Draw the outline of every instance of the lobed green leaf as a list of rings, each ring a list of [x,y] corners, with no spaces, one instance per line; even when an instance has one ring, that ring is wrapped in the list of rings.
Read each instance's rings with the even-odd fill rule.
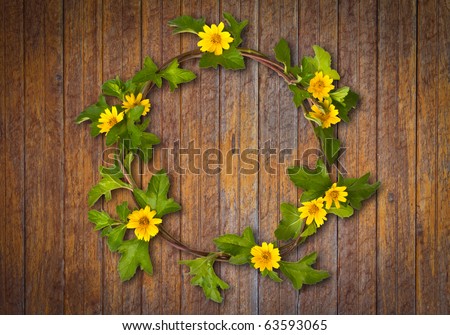
[[[89,206],[93,206],[98,200],[101,196],[105,196],[106,201],[109,201],[111,198],[111,191],[122,188],[132,190],[131,185],[123,182],[118,178],[111,175],[104,175],[102,179],[100,180],[98,184],[92,187],[88,194],[88,202]]]
[[[363,176],[359,178],[345,178],[340,175],[338,181],[338,186],[345,186],[348,188],[344,191],[348,192],[347,199],[348,203],[354,208],[359,210],[362,206],[361,202],[371,197],[376,191],[380,187],[380,182],[376,182],[372,184],[369,184],[368,181],[371,173],[368,173]]]
[[[189,82],[196,78],[196,75],[192,71],[180,68],[178,60],[174,59],[166,68],[162,69],[159,73],[161,77],[167,80],[169,84],[171,92],[178,87],[178,84],[185,83]]]
[[[230,49],[223,51],[222,55],[217,56],[212,53],[207,52],[203,54],[198,65],[202,68],[207,68],[212,67],[216,69],[218,65],[222,66],[226,69],[231,69],[235,70],[244,69],[245,67],[244,59],[240,52],[234,47],[230,47]]]
[[[131,239],[123,242],[118,248],[118,252],[122,254],[118,264],[118,268],[120,277],[122,281],[130,280],[135,274],[138,267],[150,275],[154,274],[153,273],[153,269],[148,249],[149,243],[142,240],[135,239]]]
[[[102,212],[95,210],[90,210],[88,213],[88,220],[93,223],[95,224],[95,230],[100,230],[107,227],[111,226],[112,223],[114,223],[114,219],[111,218],[108,213],[101,211]]]
[[[341,143],[334,135],[334,127],[324,128],[320,126],[316,126],[314,129],[315,134],[320,140],[322,150],[329,164],[333,164],[339,156],[339,151],[341,147]]]
[[[169,26],[173,28],[174,28],[174,34],[179,33],[183,33],[185,32],[197,34],[202,31],[205,24],[205,20],[204,18],[196,19],[192,18],[192,17],[187,15],[183,15],[176,18],[170,21],[169,22]]]
[[[279,225],[275,231],[275,236],[280,240],[287,240],[295,238],[302,230],[304,226],[304,220],[300,219],[300,214],[297,207],[291,204],[287,203],[282,203],[280,207],[281,212],[282,216],[282,220],[280,221]]]
[[[229,32],[230,32],[232,36],[234,39],[232,43],[229,45],[236,47],[238,47],[242,42],[241,33],[243,29],[247,26],[248,22],[248,20],[246,20],[239,22],[229,13],[225,12],[224,11],[223,15],[226,20],[228,24],[225,29]]]
[[[213,241],[219,250],[228,254],[231,255],[230,262],[231,264],[240,265],[245,264],[250,262],[250,258],[251,256],[250,251],[256,244],[252,230],[249,226],[243,232],[242,236],[234,234],[226,234],[214,239]]]
[[[311,94],[305,90],[301,89],[295,85],[289,85],[289,89],[294,93],[293,100],[295,104],[295,105],[298,109],[306,99],[311,97]]]

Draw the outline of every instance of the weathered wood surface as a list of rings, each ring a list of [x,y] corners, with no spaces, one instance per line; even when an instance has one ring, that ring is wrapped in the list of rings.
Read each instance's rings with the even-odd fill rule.
[[[191,0],[161,1],[96,1],[83,0],[21,1],[3,0],[0,4],[0,145],[1,153],[0,194],[0,313],[5,314],[141,314],[306,314],[449,314],[449,280],[450,58],[450,1],[372,0],[195,1]],[[363,210],[349,220],[330,219],[318,234],[289,258],[293,259],[315,249],[319,252],[318,266],[330,270],[331,279],[297,293],[287,282],[280,286],[258,276],[254,270],[223,265],[216,270],[231,286],[222,305],[205,300],[199,288],[190,286],[186,268],[176,262],[186,256],[157,238],[150,245],[155,271],[153,278],[140,273],[133,280],[121,284],[116,269],[118,255],[111,253],[87,220],[87,193],[98,177],[97,167],[106,156],[101,138],[91,139],[88,127],[75,125],[73,121],[78,113],[97,98],[101,82],[116,75],[129,79],[148,54],[159,64],[179,53],[196,48],[196,37],[172,35],[166,21],[182,14],[207,17],[208,22],[217,22],[225,11],[250,22],[244,36],[245,45],[269,54],[281,36],[289,40],[294,61],[311,52],[311,45],[318,44],[330,51],[342,76],[341,83],[353,87],[362,97],[349,125],[339,125],[337,134],[347,148],[338,167],[353,177],[369,171],[383,184],[375,197],[365,203]],[[307,122],[297,113],[285,84],[266,68],[248,61],[246,71],[199,70],[195,61],[184,65],[198,73],[198,79],[173,93],[167,90],[151,92],[152,112],[151,130],[163,139],[156,151],[152,167],[169,169],[173,196],[183,204],[183,211],[166,219],[167,229],[186,243],[206,249],[213,248],[212,238],[223,233],[239,232],[251,225],[257,237],[269,241],[280,217],[279,203],[296,201],[298,193],[285,174],[285,167],[296,162],[313,163],[317,143]],[[225,157],[220,174],[206,171],[200,156],[194,161],[200,172],[177,173],[172,153],[162,148],[187,148],[190,142],[202,151],[220,149]],[[268,143],[278,151],[292,149],[282,162],[274,155],[252,156],[259,162],[260,173],[240,174],[248,165],[236,158],[246,149],[263,149]],[[134,170],[144,172],[138,182],[147,183],[150,175],[146,166],[136,166]],[[115,203],[101,203],[95,208],[114,209]],[[181,156],[181,167],[188,167],[188,156]],[[126,193],[118,193],[118,199],[130,199]]]

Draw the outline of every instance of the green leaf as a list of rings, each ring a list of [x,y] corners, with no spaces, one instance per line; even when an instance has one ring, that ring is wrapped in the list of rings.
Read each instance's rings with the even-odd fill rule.
[[[322,160],[318,159],[316,168],[312,170],[308,168],[303,166],[299,166],[288,168],[288,173],[291,180],[295,185],[303,190],[300,202],[310,201],[324,195],[325,191],[329,189],[332,184],[332,182],[329,176],[325,165]]]
[[[119,274],[122,281],[130,280],[136,273],[136,269],[140,266],[141,269],[150,275],[153,273],[153,269],[148,249],[149,243],[142,240],[135,239],[131,239],[123,242],[118,249],[118,252],[122,254],[118,266]]]
[[[312,285],[321,281],[329,277],[328,272],[324,271],[316,270],[310,266],[315,263],[317,258],[317,253],[313,252],[300,260],[296,262],[292,262],[280,261],[280,269],[285,276],[291,281],[295,289],[300,290],[304,284]]]
[[[285,65],[285,73],[288,73],[289,69],[291,65],[291,60],[290,49],[288,43],[285,39],[282,38],[276,45],[274,49],[275,53],[275,56],[277,60]]]
[[[169,179],[165,171],[162,170],[157,173],[153,175],[149,182],[148,187],[146,194],[147,196],[146,203],[153,209],[157,211],[156,217],[160,218],[165,215],[171,213],[181,210],[181,206],[171,198],[167,198],[168,193],[170,185]]]
[[[150,200],[146,193],[142,190],[138,188],[134,188],[136,189],[133,189],[134,198],[135,198],[140,208],[145,208],[147,205],[150,206]]]
[[[304,221],[300,218],[300,214],[297,207],[291,204],[287,203],[282,203],[280,207],[282,218],[277,229],[275,231],[275,236],[280,240],[288,240],[296,237],[302,230],[304,225]]]
[[[160,71],[160,75],[169,82],[170,90],[172,91],[178,87],[178,84],[185,83],[191,81],[197,77],[192,71],[180,68],[178,60],[174,59],[167,67]]]
[[[108,232],[107,237],[108,235],[107,243],[109,248],[112,252],[117,251],[121,244],[122,246],[124,235],[125,237],[126,229],[126,225],[124,224],[119,226],[118,226]]]
[[[330,97],[335,101],[342,103],[344,103],[344,100],[347,95],[348,95],[350,88],[346,86],[345,86],[333,91],[335,92],[330,92]]]
[[[275,271],[270,271],[267,269],[263,269],[265,270],[261,272],[261,275],[264,277],[269,276],[269,278],[276,282],[282,282],[282,280]]]
[[[76,123],[79,124],[85,121],[97,122],[99,118],[101,113],[103,113],[106,108],[109,108],[108,104],[106,103],[104,95],[100,95],[98,102],[95,104],[88,106],[84,111],[80,113],[76,119]],[[100,128],[97,128],[99,133]]]
[[[128,207],[128,203],[129,202],[125,201],[121,203],[122,204],[116,206],[116,211],[121,221],[125,222],[128,220],[128,216],[130,213],[130,211]]]
[[[295,85],[289,85],[289,89],[294,93],[293,100],[297,108],[299,108],[302,104],[304,100],[312,96],[311,95],[311,94],[305,90],[301,89]]]
[[[108,167],[104,166],[100,166],[99,169],[100,174],[102,177],[105,176],[109,175],[115,178],[122,179],[120,178],[124,178],[124,174],[123,174],[121,169],[117,160],[117,158],[115,158],[113,165]]]
[[[129,174],[131,171],[131,167],[133,159],[134,161],[134,156],[133,152],[129,152],[125,157],[124,160],[124,165],[125,169]]]
[[[141,136],[141,144],[138,152],[140,156],[144,161],[146,164],[152,157],[153,149],[153,145],[160,143],[160,139],[154,134],[145,132],[143,132]]]
[[[340,103],[340,102],[333,99],[333,103],[338,111],[339,111],[339,115],[338,115],[343,121],[348,122],[350,121],[348,117],[348,114],[351,109],[356,107],[357,103],[358,103],[359,97],[356,93],[350,90],[344,99],[343,103]]]
[[[339,209],[334,207],[332,207],[329,209],[327,209],[327,212],[338,216],[341,218],[345,218],[350,217],[353,215],[354,211],[352,207],[350,206],[345,206],[341,205]]]
[[[125,85],[120,79],[118,76],[114,79],[112,79],[105,82],[102,86],[102,90],[104,95],[117,97],[121,100],[124,100],[124,96],[127,92],[127,89]]]
[[[92,187],[88,194],[88,202],[89,206],[93,206],[98,200],[101,196],[105,196],[106,201],[109,201],[111,198],[111,191],[122,188],[132,190],[131,185],[124,183],[120,179],[115,177],[111,175],[104,175],[102,179],[100,180],[98,184]]]
[[[337,71],[332,69],[331,68],[331,57],[329,53],[319,46],[314,44],[313,48],[315,53],[315,57],[314,57],[317,67],[318,71],[322,71],[323,75],[327,75],[332,79],[337,80],[341,79]]]
[[[222,55],[217,56],[212,53],[207,52],[203,54],[198,65],[202,68],[207,68],[212,67],[216,69],[218,65],[222,66],[226,69],[232,69],[236,70],[240,69],[244,69],[245,67],[244,59],[240,52],[234,47],[230,47],[230,49],[223,51]]]
[[[143,133],[140,129],[140,128],[135,125],[134,121],[130,118],[128,118],[127,121],[127,128],[131,141],[131,147],[134,148],[138,148],[141,144],[141,138]]]
[[[317,72],[317,63],[315,59],[310,57],[304,57],[302,60],[302,64],[300,76],[302,78],[300,82],[303,86],[309,86],[310,81],[315,75],[316,70]]]
[[[139,120],[144,110],[144,106],[140,105],[133,108],[127,113],[128,119],[129,120],[135,121]]]
[[[256,245],[252,230],[249,226],[243,232],[242,236],[237,235],[233,234],[226,234],[219,237],[213,240],[219,250],[233,256],[229,259],[231,264],[240,265],[244,264],[249,263],[251,254],[250,255],[251,248]]]
[[[125,132],[126,134],[126,129],[127,129],[125,120],[122,120],[122,121],[114,125],[109,131],[106,136],[106,144],[107,146],[111,146],[118,141],[120,137],[124,136]]]
[[[193,277],[191,281],[191,285],[202,287],[204,293],[207,298],[212,300],[218,303],[222,303],[223,299],[219,290],[220,289],[224,290],[229,288],[229,285],[218,277],[214,271],[213,266],[217,255],[212,254],[212,255],[205,257],[199,258],[192,260],[184,260],[178,263],[183,264],[189,266],[190,270],[189,274]]]
[[[306,229],[302,232],[300,236],[304,238],[314,235],[317,231],[317,227],[315,222],[310,223],[312,224],[306,226]]]
[[[226,28],[227,31],[229,31],[234,39],[230,46],[233,46],[238,47],[242,42],[241,33],[243,29],[247,26],[248,22],[248,20],[246,20],[239,22],[229,13],[224,12],[223,15],[229,25]]]
[[[322,149],[329,164],[333,164],[339,156],[339,152],[341,145],[338,139],[334,137],[334,127],[324,128],[320,127],[322,126],[318,126],[314,128],[315,135],[320,139]]]
[[[203,27],[205,24],[205,20],[204,18],[196,19],[192,18],[192,17],[187,15],[183,15],[176,18],[170,21],[169,22],[169,26],[174,28],[174,34],[187,32],[196,34],[202,31],[203,31]]]
[[[144,66],[132,79],[134,83],[143,83],[149,81],[153,82],[158,86],[156,87],[160,87],[162,86],[162,82],[161,75],[156,72],[158,72],[158,68],[157,66],[150,57],[146,57],[144,61]]]
[[[114,223],[114,220],[110,217],[108,213],[102,211],[102,212],[95,210],[90,210],[88,213],[88,220],[93,223],[95,224],[95,230],[100,230],[107,227],[111,226],[112,223]]]
[[[352,207],[359,210],[362,206],[361,202],[371,197],[376,191],[380,185],[380,181],[372,184],[367,183],[371,173],[368,173],[363,176],[359,178],[344,178],[339,174],[338,186],[345,186],[348,188],[344,191],[348,192],[347,200]]]

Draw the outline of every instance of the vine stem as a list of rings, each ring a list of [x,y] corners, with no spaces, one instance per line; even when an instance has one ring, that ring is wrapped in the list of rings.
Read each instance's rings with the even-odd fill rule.
[[[251,49],[238,48],[242,56],[256,61],[277,73],[289,86],[297,83],[297,79],[290,74],[286,73],[283,66],[270,59],[265,55],[255,50]],[[205,257],[212,254],[216,254],[216,260],[226,262],[230,259],[229,255],[219,252],[212,252],[197,250],[188,246],[171,235],[161,223],[159,227],[161,235],[170,245],[179,250],[201,257]],[[199,50],[193,50],[181,54],[172,58],[163,64],[157,71],[160,71],[167,67],[175,60],[176,60],[180,63],[199,58],[204,54]],[[297,238],[280,247],[280,255],[286,255],[297,247],[301,240],[300,233]],[[131,173],[127,173],[122,162],[118,159],[119,165],[124,175],[125,180],[133,187],[133,189],[138,187]],[[150,91],[155,85],[153,82],[145,86],[142,93],[144,97],[147,97]],[[133,193],[133,199],[138,208],[140,207]]]

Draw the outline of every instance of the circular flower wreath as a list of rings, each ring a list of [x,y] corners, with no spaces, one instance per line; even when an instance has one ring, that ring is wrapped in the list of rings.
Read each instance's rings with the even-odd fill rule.
[[[328,277],[329,273],[312,268],[318,255],[314,252],[295,262],[287,262],[284,257],[317,231],[331,213],[342,218],[353,216],[354,209],[361,209],[361,202],[374,194],[380,183],[368,184],[369,173],[359,178],[347,178],[339,175],[335,182],[329,171],[337,158],[341,142],[334,137],[334,126],[341,121],[349,122],[348,112],[357,105],[358,95],[345,86],[336,89],[332,82],[340,79],[338,72],[331,68],[331,55],[319,46],[313,46],[315,57],[304,57],[298,66],[291,66],[290,50],[287,41],[282,38],[274,48],[276,62],[258,51],[239,47],[242,41],[241,34],[248,21],[239,22],[230,14],[224,13],[225,23],[206,25],[204,19],[195,19],[189,16],[181,16],[169,22],[175,33],[193,33],[199,38],[198,45],[200,49],[181,54],[159,67],[149,57],[145,58],[143,68],[131,79],[124,83],[119,77],[104,82],[98,102],[86,108],[77,118],[77,122],[91,121],[91,133],[94,137],[104,132],[107,146],[116,146],[119,152],[115,157],[113,168],[100,166],[101,180],[89,191],[88,200],[90,206],[94,205],[103,195],[108,202],[114,189],[127,189],[132,193],[136,206],[131,210],[126,201],[116,207],[116,214],[114,218],[104,211],[91,210],[88,214],[89,219],[107,240],[110,250],[122,254],[117,267],[122,281],[132,279],[138,267],[150,275],[153,271],[149,253],[149,242],[158,234],[175,248],[196,255],[196,259],[179,261],[190,267],[191,284],[202,287],[206,297],[218,303],[222,302],[221,290],[227,289],[229,285],[216,275],[213,266],[216,261],[228,262],[235,265],[248,264],[276,282],[282,281],[275,269],[279,269],[292,283],[295,289],[300,289],[303,284],[314,284]],[[157,136],[147,131],[149,123],[150,102],[146,97],[155,86],[161,88],[165,79],[173,92],[179,85],[196,79],[195,73],[180,67],[180,62],[200,58],[199,67],[204,68],[221,66],[226,69],[238,70],[245,68],[244,58],[252,59],[276,72],[288,85],[293,94],[293,100],[297,108],[301,108],[304,117],[309,120],[321,145],[324,159],[319,159],[315,169],[299,166],[289,168],[288,173],[292,182],[303,191],[299,200],[300,206],[287,203],[281,204],[282,219],[274,233],[277,241],[257,243],[250,227],[245,228],[242,235],[226,234],[213,239],[218,251],[201,251],[192,249],[170,234],[164,227],[164,216],[180,210],[181,206],[172,198],[168,198],[169,180],[165,171],[160,171],[152,176],[146,189],[139,188],[133,178],[131,166],[133,159],[139,156],[146,164],[152,157],[152,147],[160,142]],[[126,229],[133,229],[136,237],[129,239],[125,238]],[[111,104],[105,100],[106,95],[113,98],[117,104]],[[278,248],[280,241],[288,241]]]

